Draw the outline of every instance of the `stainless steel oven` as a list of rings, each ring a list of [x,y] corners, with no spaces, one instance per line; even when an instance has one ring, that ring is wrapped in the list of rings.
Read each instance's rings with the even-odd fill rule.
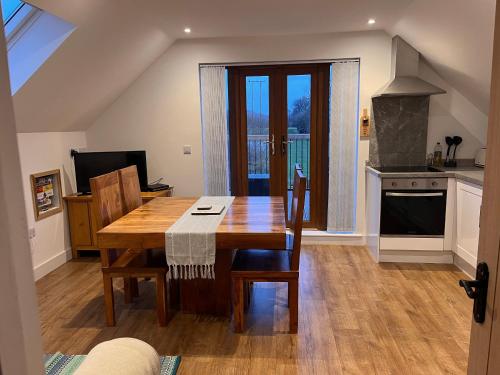
[[[382,183],[381,212],[380,232],[381,236],[410,237],[444,237],[445,228],[447,185],[447,178],[383,178]]]

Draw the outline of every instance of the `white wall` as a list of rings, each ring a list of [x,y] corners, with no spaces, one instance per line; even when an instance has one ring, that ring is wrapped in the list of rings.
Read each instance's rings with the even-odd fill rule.
[[[372,94],[388,81],[390,74],[391,38],[383,31],[273,37],[219,38],[177,41],[137,80],[109,107],[87,131],[89,150],[146,149],[148,156],[148,169],[150,181],[163,176],[167,183],[175,185],[177,195],[199,195],[203,193],[202,174],[199,79],[199,63],[269,62],[360,57],[361,62],[360,108],[370,107]],[[456,100],[459,96],[455,90],[431,101],[429,132],[429,148],[434,147],[435,140],[448,134],[464,136],[464,144],[457,157],[472,157],[480,142],[474,137],[477,118],[482,127],[485,115],[469,113],[469,118],[459,114],[462,102]],[[361,140],[359,147],[359,161],[357,211],[357,233],[365,234],[364,177],[364,166],[368,156],[368,140]],[[451,88],[433,71],[424,67],[420,73],[430,81],[442,84],[447,91]],[[193,145],[193,155],[182,155],[182,145]]]
[[[65,133],[17,133],[22,173],[24,195],[28,220],[28,226],[35,229],[35,237],[30,240],[35,278],[38,279],[67,261],[71,256],[71,247],[66,209],[59,213],[39,221],[35,221],[31,194],[30,175],[36,173],[60,168],[61,172],[63,195],[74,193],[76,189],[75,184],[74,166],[70,154],[70,148],[86,148],[86,137],[84,132],[67,132]]]
[[[486,145],[486,136],[488,124],[488,117],[462,94],[438,75],[422,58],[419,69],[419,76],[424,79],[446,90],[448,94],[442,95],[435,95],[431,96],[429,113],[429,122],[427,144],[427,153],[433,152],[436,142],[441,142],[442,146],[445,153],[447,148],[445,141],[445,136],[462,136],[463,142],[457,149],[456,157],[462,159],[469,159],[474,158],[478,149]]]
[[[167,183],[175,185],[176,195],[199,195],[203,193],[199,81],[199,63],[215,63],[285,61],[361,57],[361,107],[369,107],[371,95],[389,79],[391,40],[385,32],[375,31],[360,33],[342,33],[300,36],[224,38],[178,41],[114,102],[87,131],[89,149],[103,150],[118,149],[147,149],[149,180],[164,176]],[[359,167],[358,217],[357,232],[364,233],[364,168]],[[368,157],[368,141],[361,141],[359,149],[359,162],[362,167]],[[193,155],[182,155],[182,145],[193,145]]]

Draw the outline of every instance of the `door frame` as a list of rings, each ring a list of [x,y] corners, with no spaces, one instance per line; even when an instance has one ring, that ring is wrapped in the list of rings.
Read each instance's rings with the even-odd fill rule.
[[[468,374],[473,375],[500,374],[500,322],[498,316],[500,312],[500,278],[498,278],[500,245],[500,195],[498,191],[500,184],[500,175],[499,171],[500,159],[500,0],[497,1],[494,41],[494,49],[492,78],[491,85],[491,99],[487,137],[487,151],[483,190],[483,197],[481,209],[478,261],[487,263],[489,268],[489,277],[487,303],[485,322],[481,324],[472,322],[469,356]]]
[[[231,190],[234,195],[248,195],[248,168],[247,159],[248,155],[247,142],[245,79],[250,75],[269,75],[270,114],[270,130],[273,126],[277,132],[275,139],[277,152],[276,157],[270,158],[270,171],[280,178],[280,182],[272,181],[270,195],[281,195],[285,190],[284,199],[286,208],[288,206],[287,197],[288,180],[287,175],[287,158],[281,157],[281,136],[287,134],[288,128],[287,97],[287,83],[286,76],[292,74],[311,74],[311,104],[310,167],[310,192],[311,196],[310,205],[310,220],[304,223],[304,227],[312,227],[322,230],[326,230],[328,199],[328,156],[330,77],[330,63],[317,63],[303,64],[296,64],[233,66],[228,67],[228,88]],[[281,109],[281,111],[272,111],[272,107]]]

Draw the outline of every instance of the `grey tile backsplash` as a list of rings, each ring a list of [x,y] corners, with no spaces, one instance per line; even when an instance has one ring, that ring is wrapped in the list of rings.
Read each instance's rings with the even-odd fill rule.
[[[426,160],[427,138],[429,106],[430,96],[376,97],[372,99],[373,107],[373,126],[370,136],[369,162],[372,166],[402,166],[425,165]]]

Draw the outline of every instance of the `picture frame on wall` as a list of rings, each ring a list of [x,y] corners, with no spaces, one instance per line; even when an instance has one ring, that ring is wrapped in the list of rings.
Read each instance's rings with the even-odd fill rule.
[[[37,221],[61,212],[63,209],[61,178],[60,169],[53,170],[30,175],[32,195],[35,219]]]

